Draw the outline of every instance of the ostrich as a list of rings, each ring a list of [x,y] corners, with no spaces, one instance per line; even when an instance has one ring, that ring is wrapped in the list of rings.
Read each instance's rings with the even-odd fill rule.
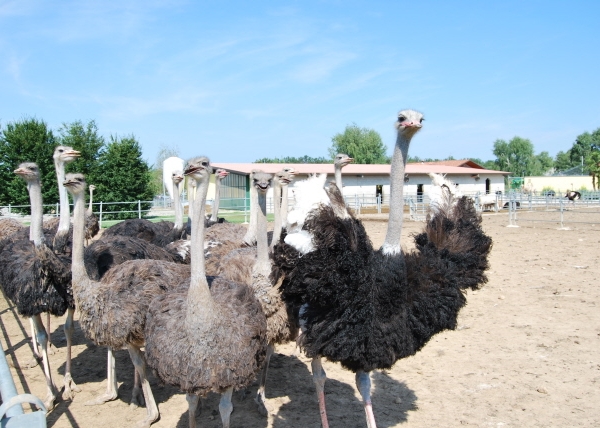
[[[46,245],[42,227],[43,209],[39,167],[34,163],[22,163],[14,172],[26,181],[31,201],[30,239],[15,240],[7,244],[0,254],[0,264],[2,268],[0,279],[5,295],[15,304],[20,315],[31,318],[35,328],[34,340],[40,344],[47,387],[46,408],[53,409],[58,392],[52,380],[48,356],[48,334],[42,323],[41,314],[47,312],[60,317],[68,310],[69,315],[64,327],[67,340],[67,351],[64,381],[64,395],[72,399],[74,391],[80,391],[71,378],[71,354],[72,320],[74,305],[72,293],[69,266],[62,260]]]
[[[140,349],[144,344],[144,329],[146,313],[152,298],[178,284],[182,278],[189,278],[190,272],[189,266],[157,260],[134,260],[123,263],[112,269],[98,281],[90,279],[84,266],[84,230],[85,178],[80,174],[67,174],[65,184],[74,201],[73,258],[72,266],[73,284],[73,293],[81,314],[80,323],[86,337],[98,345],[116,349],[127,348],[134,364],[141,383],[148,414],[142,425],[148,426],[158,418],[158,410],[145,374],[145,364]],[[109,352],[107,392],[89,404],[99,404],[116,398],[117,392],[114,359]],[[132,403],[136,404],[140,402],[139,389],[136,378]]]
[[[253,381],[264,360],[266,349],[266,322],[261,306],[250,287],[220,278],[214,278],[210,289],[205,275],[203,251],[205,206],[210,174],[209,158],[200,157],[190,160],[185,174],[198,182],[193,210],[191,279],[189,285],[157,297],[151,302],[146,321],[146,357],[148,363],[163,382],[177,386],[186,393],[189,411],[189,427],[195,427],[195,413],[199,397],[214,392],[222,394],[219,409],[224,428],[228,428],[232,409],[231,396],[234,389],[244,388]]]
[[[88,245],[90,240],[98,234],[99,230],[99,223],[98,219],[93,212],[93,192],[97,187],[93,185],[89,185],[89,203],[88,208],[86,212],[85,223],[86,237],[86,245]]]
[[[257,246],[243,248],[233,251],[224,257],[218,275],[235,282],[240,282],[252,287],[262,306],[267,319],[267,338],[268,344],[266,360],[260,379],[258,391],[255,399],[260,413],[266,416],[268,412],[265,403],[265,390],[268,366],[276,344],[288,342],[296,338],[298,330],[296,323],[289,317],[286,305],[281,298],[278,286],[270,280],[271,264],[269,257],[269,251],[266,214],[266,194],[272,182],[289,182],[290,174],[284,170],[276,174],[279,178],[273,180],[271,175],[260,171],[254,171],[252,175],[252,184],[256,189],[258,197],[257,204],[253,204],[251,208],[256,215],[257,225]]]
[[[65,164],[73,161],[80,157],[81,153],[68,146],[56,146],[53,156],[57,178],[58,185],[60,206],[59,215],[59,222],[52,244],[54,253],[69,253],[69,247],[70,214],[68,196],[63,184],[65,177]]]
[[[270,246],[271,250],[273,247],[280,239],[282,228],[286,228],[288,207],[288,186],[295,174],[294,169],[283,169],[275,174],[273,178],[274,185],[273,190],[274,222],[274,227]]]
[[[0,240],[6,239],[14,233],[20,231],[25,228],[22,222],[12,218],[8,218],[6,219],[0,219]]]
[[[581,198],[581,193],[576,191],[567,191],[564,197],[567,198],[574,204],[576,200],[582,199]]]
[[[341,192],[343,187],[342,180],[342,168],[348,165],[353,162],[354,162],[354,158],[350,157],[346,154],[341,153],[336,155],[334,160],[335,178],[335,183],[338,188]]]
[[[225,218],[219,218],[218,213],[220,202],[220,191],[222,182],[229,174],[229,172],[220,168],[215,171],[215,198],[213,202],[212,210],[211,215],[205,222],[206,227],[209,227],[217,223],[221,223],[225,222]]]
[[[398,132],[391,168],[391,192],[388,228],[383,246],[378,250],[374,250],[363,226],[344,206],[340,189],[331,184],[327,192],[320,187],[326,177],[318,177],[309,182],[295,186],[300,206],[290,213],[290,224],[296,223],[284,242],[274,248],[275,277],[283,275],[282,297],[291,307],[300,307],[299,316],[303,331],[299,341],[306,355],[313,358],[313,374],[317,388],[323,426],[328,427],[323,390],[325,375],[320,362],[322,356],[356,373],[356,383],[363,400],[368,428],[376,428],[370,395],[370,370],[388,369],[399,359],[415,354],[439,331],[456,328],[458,310],[466,304],[464,289],[476,289],[486,282],[487,257],[491,247],[491,239],[481,230],[481,218],[475,211],[472,201],[466,197],[456,198],[449,191],[444,192],[445,201],[431,211],[424,232],[415,237],[416,251],[402,252],[400,241],[403,216],[403,180],[409,144],[412,138],[421,128],[422,114],[412,110],[400,111],[396,125]]]

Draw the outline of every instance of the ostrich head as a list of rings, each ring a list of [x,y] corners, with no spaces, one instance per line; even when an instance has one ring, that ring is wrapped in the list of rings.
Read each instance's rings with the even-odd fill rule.
[[[285,168],[280,171],[276,173],[275,174],[273,178],[274,181],[278,182],[282,186],[286,186],[293,180],[295,173],[294,175],[293,169],[291,169],[292,173],[288,171],[288,168]]]
[[[67,174],[63,184],[71,195],[76,195],[84,192],[86,188],[86,184],[84,175],[80,173],[71,173]]]
[[[229,174],[229,172],[223,169],[220,168],[216,170],[215,173],[217,179],[222,180],[228,176]]]
[[[398,131],[398,133],[408,139],[412,138],[422,127],[422,123],[424,119],[423,114],[417,111],[408,109],[407,110],[403,110],[398,113],[398,117],[396,123],[395,121],[395,126]]]
[[[38,180],[40,176],[39,166],[35,163],[30,162],[26,162],[20,164],[18,168],[14,170],[14,173],[28,182]]]
[[[253,170],[250,175],[252,181],[252,185],[259,193],[265,194],[272,185],[273,176],[262,171],[258,170]]]
[[[342,168],[353,162],[354,162],[354,158],[352,158],[346,154],[340,153],[335,156],[334,162],[334,166],[337,168]]]
[[[66,146],[62,146],[58,145],[55,149],[53,156],[55,163],[67,163],[71,162],[75,160],[81,156],[81,152],[73,149],[72,147]]]
[[[96,186],[92,184],[91,183],[88,187],[89,190],[93,192],[96,188]]]
[[[204,156],[199,156],[189,160],[184,171],[184,176],[189,176],[193,179],[192,183],[207,179],[212,172],[212,168],[210,165],[210,161],[208,157]]]
[[[184,179],[183,171],[179,170],[175,170],[172,174],[172,180],[175,185],[179,185]]]

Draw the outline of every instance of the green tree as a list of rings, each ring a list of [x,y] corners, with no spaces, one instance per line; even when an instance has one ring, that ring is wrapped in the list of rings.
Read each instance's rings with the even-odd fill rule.
[[[366,128],[360,128],[354,123],[345,127],[345,131],[332,137],[332,146],[328,149],[332,160],[337,153],[345,153],[354,158],[356,164],[381,164],[390,162],[390,158],[386,154],[386,146],[384,145],[380,136],[376,131]]]
[[[571,161],[570,152],[570,150],[566,151],[568,152],[559,151],[556,156],[554,162],[554,167],[556,171],[564,171],[574,166]]]
[[[29,198],[24,181],[16,176],[13,172],[21,162],[36,162],[41,170],[42,193],[44,204],[55,204],[58,200],[58,189],[53,160],[53,152],[57,144],[53,133],[44,121],[33,118],[26,118],[19,121],[7,123],[6,127],[0,130],[0,180],[2,184],[0,188],[0,205],[29,205]]]
[[[99,157],[99,169],[103,173],[96,178],[96,193],[100,200],[113,202],[126,201],[150,201],[154,195],[151,185],[151,175],[149,166],[142,158],[141,146],[133,135],[132,135],[127,137],[110,136],[110,141]],[[131,204],[107,205],[103,206],[105,211],[116,211],[137,210],[137,202]],[[120,213],[106,218],[132,218],[137,217],[137,213]],[[149,209],[150,203],[142,203],[142,210]]]
[[[586,168],[589,172],[592,177],[592,183],[594,192],[600,187],[600,151],[596,150],[591,153],[588,157],[585,164]]]
[[[554,165],[554,161],[547,151],[541,151],[536,157],[536,164],[537,170],[533,175],[544,175],[553,169]]]
[[[99,159],[105,149],[105,141],[103,137],[98,134],[98,129],[94,120],[90,120],[87,124],[77,121],[70,123],[63,123],[62,127],[58,129],[59,135],[59,143],[65,146],[69,146],[81,152],[81,157],[72,163],[68,164],[66,168],[67,172],[79,172],[86,175],[86,181],[90,184],[95,184],[97,177],[102,173],[98,169]]]
[[[509,171],[518,176],[535,175],[534,173],[540,169],[537,159],[534,153],[534,147],[530,140],[516,136],[508,142],[499,139],[494,142],[493,154],[496,156],[496,163],[500,170]]]
[[[287,156],[279,158],[262,158],[255,161],[255,163],[275,163],[298,164],[320,164],[331,163],[333,160],[323,157],[312,157],[305,155],[300,157]]]

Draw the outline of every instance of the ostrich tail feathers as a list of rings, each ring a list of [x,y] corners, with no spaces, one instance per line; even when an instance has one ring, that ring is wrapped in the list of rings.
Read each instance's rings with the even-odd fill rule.
[[[462,195],[456,184],[451,181],[446,179],[444,175],[435,173],[429,173],[432,180],[432,185],[427,192],[430,199],[430,215],[435,216],[439,211],[455,204],[457,199],[461,197]]]
[[[489,267],[488,256],[492,246],[492,239],[483,232],[481,225],[481,217],[476,211],[472,199],[464,196],[451,203],[446,203],[439,205],[439,211],[428,219],[424,232],[415,237],[416,247],[423,257],[434,259],[442,259],[452,262],[447,268],[460,275],[460,288],[464,289],[468,288],[477,289],[488,280],[484,273]]]
[[[330,205],[330,201],[324,187],[327,176],[326,174],[312,175],[307,179],[295,183],[293,190],[295,202],[294,209],[288,213],[288,229],[295,232],[301,230],[310,211],[316,208],[320,205]]]

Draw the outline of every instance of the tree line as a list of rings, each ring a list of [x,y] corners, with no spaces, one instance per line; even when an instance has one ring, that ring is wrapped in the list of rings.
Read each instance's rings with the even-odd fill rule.
[[[30,205],[25,183],[12,172],[21,162],[36,162],[40,168],[44,204],[55,204],[59,201],[57,180],[52,156],[56,146],[60,145],[69,146],[81,152],[81,157],[66,166],[66,172],[79,172],[85,174],[87,182],[96,186],[96,194],[100,200],[113,202],[124,201],[151,200],[156,192],[150,166],[143,160],[141,146],[134,135],[123,136],[111,135],[106,139],[99,134],[95,121],[65,123],[55,132],[44,121],[36,118],[25,118],[18,121],[8,123],[0,129],[0,179],[3,184],[0,188],[0,206],[13,205]],[[120,205],[104,205],[104,211],[114,211],[137,210],[137,202],[134,206]],[[132,213],[123,213],[112,216],[108,215],[104,218],[127,218],[136,215]],[[150,205],[146,204],[141,209],[148,209]]]
[[[558,152],[554,159],[546,150],[536,154],[533,143],[528,139],[517,136],[508,141],[498,139],[493,144],[492,152],[496,159],[484,160],[475,157],[470,159],[487,169],[507,171],[516,176],[538,176],[580,168],[579,175],[588,174],[592,176],[594,190],[598,187],[600,175],[600,127],[591,133],[585,132],[577,137],[569,150]],[[337,153],[345,153],[354,158],[357,164],[374,164],[391,163],[391,158],[386,155],[387,149],[380,136],[375,130],[360,127],[353,123],[346,127],[344,132],[332,136],[332,144],[328,150],[329,157],[323,157],[313,158],[308,156],[298,157],[264,158],[256,160],[257,163],[331,163]],[[420,158],[416,156],[409,156],[408,162],[425,162],[445,160],[455,160],[452,156],[442,159],[438,158]]]

